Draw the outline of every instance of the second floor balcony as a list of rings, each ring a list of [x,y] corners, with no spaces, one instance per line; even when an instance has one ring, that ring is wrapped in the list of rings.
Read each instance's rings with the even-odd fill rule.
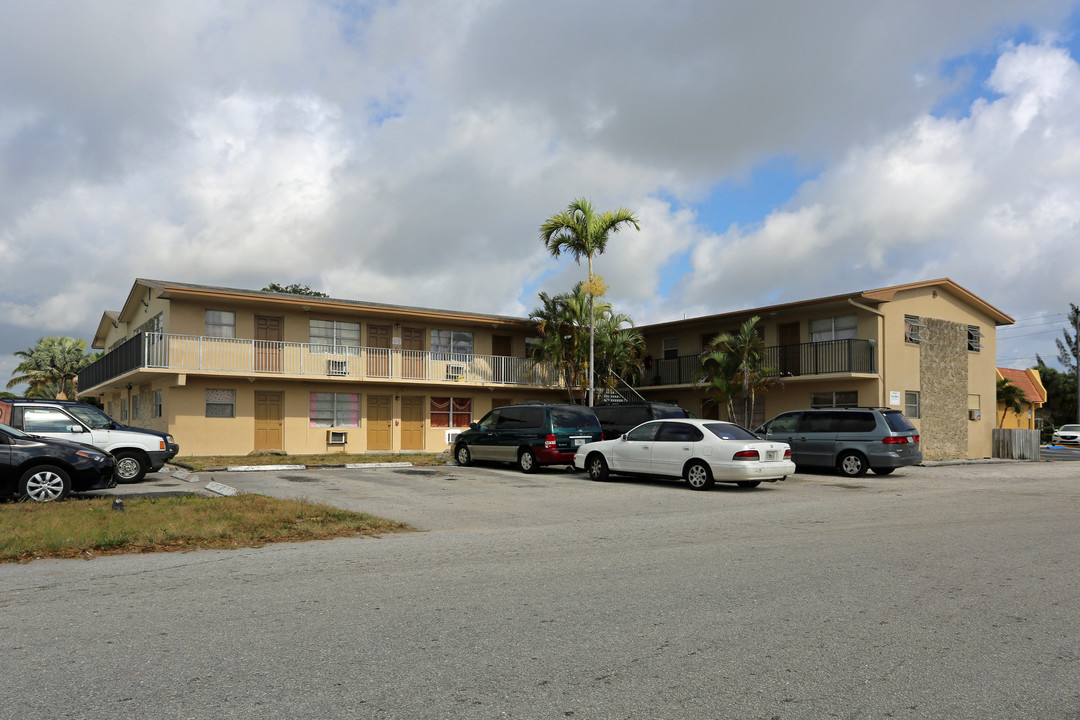
[[[246,376],[302,376],[322,379],[397,380],[446,383],[451,382],[549,387],[560,385],[557,374],[549,364],[513,357],[362,347],[149,333],[139,333],[112,350],[79,373],[79,387],[88,390],[134,370],[219,373]]]
[[[773,346],[766,347],[763,365],[772,368],[776,377],[793,377],[839,373],[854,374],[876,374],[876,366],[874,341],[862,339],[844,339]],[[661,385],[693,384],[701,377],[702,360],[700,354],[653,361],[653,367],[645,373],[644,384]]]

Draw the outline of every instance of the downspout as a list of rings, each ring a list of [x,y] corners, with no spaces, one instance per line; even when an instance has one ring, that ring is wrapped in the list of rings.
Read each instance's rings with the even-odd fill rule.
[[[868,312],[878,316],[878,325],[879,329],[877,350],[879,359],[879,373],[880,407],[888,407],[886,395],[887,392],[884,381],[886,377],[885,368],[886,362],[885,343],[886,335],[884,325],[884,313],[874,308],[859,303],[854,300],[849,298],[848,303],[857,308]]]

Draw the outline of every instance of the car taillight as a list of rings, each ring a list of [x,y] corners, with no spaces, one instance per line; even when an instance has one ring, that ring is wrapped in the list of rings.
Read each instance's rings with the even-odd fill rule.
[[[734,454],[733,460],[759,460],[760,456],[757,450],[743,450],[745,451],[740,451]]]
[[[785,460],[790,460],[792,456],[792,452],[791,452],[790,448],[789,448],[785,450],[784,457]]]
[[[552,434],[547,434],[545,438],[545,447],[551,449],[555,448],[557,444],[556,436]]]
[[[914,436],[889,436],[882,439],[883,444],[915,444],[919,442],[919,435]]]

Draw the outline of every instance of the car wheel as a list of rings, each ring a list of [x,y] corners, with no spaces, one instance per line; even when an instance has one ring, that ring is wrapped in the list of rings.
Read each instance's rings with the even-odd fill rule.
[[[472,457],[468,445],[462,444],[455,449],[455,458],[459,466],[470,466],[472,463]]]
[[[877,475],[887,475],[892,473],[896,468],[872,468],[873,472]]]
[[[686,481],[690,488],[696,490],[707,490],[714,486],[714,479],[711,470],[708,465],[700,461],[693,461],[687,468],[685,476]]]
[[[760,481],[739,481],[737,483],[738,487],[745,488],[754,488],[760,485]]]
[[[848,477],[860,477],[866,474],[868,468],[866,460],[860,453],[850,451],[841,454],[838,458],[836,467],[839,473]]]
[[[62,469],[54,466],[42,465],[29,470],[21,477],[19,485],[19,497],[24,498],[37,502],[50,502],[60,500],[67,496],[71,489],[71,482],[67,473]]]
[[[119,451],[114,454],[117,462],[114,474],[118,483],[134,483],[142,481],[148,469],[148,465],[145,459],[138,453],[130,451]]]
[[[590,479],[600,482],[607,480],[609,473],[609,469],[603,455],[599,453],[592,453],[587,457],[585,465],[589,475]]]
[[[534,473],[538,468],[536,457],[533,451],[529,449],[525,449],[519,454],[518,461],[519,466],[522,472],[527,473]]]

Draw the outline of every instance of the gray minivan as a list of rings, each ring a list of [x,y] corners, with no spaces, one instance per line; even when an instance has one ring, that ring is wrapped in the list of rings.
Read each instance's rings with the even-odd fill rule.
[[[919,432],[899,410],[888,408],[825,408],[800,410],[780,414],[754,431],[763,438],[788,443],[792,450],[792,458],[797,466],[834,467],[840,474],[852,477],[864,476],[868,469],[884,476],[897,468],[922,463]]]
[[[592,408],[573,404],[530,403],[495,408],[456,437],[454,445],[454,458],[461,466],[469,466],[474,460],[516,463],[524,473],[533,473],[542,465],[565,464],[572,467],[577,449],[581,445],[603,439],[603,430]]]

